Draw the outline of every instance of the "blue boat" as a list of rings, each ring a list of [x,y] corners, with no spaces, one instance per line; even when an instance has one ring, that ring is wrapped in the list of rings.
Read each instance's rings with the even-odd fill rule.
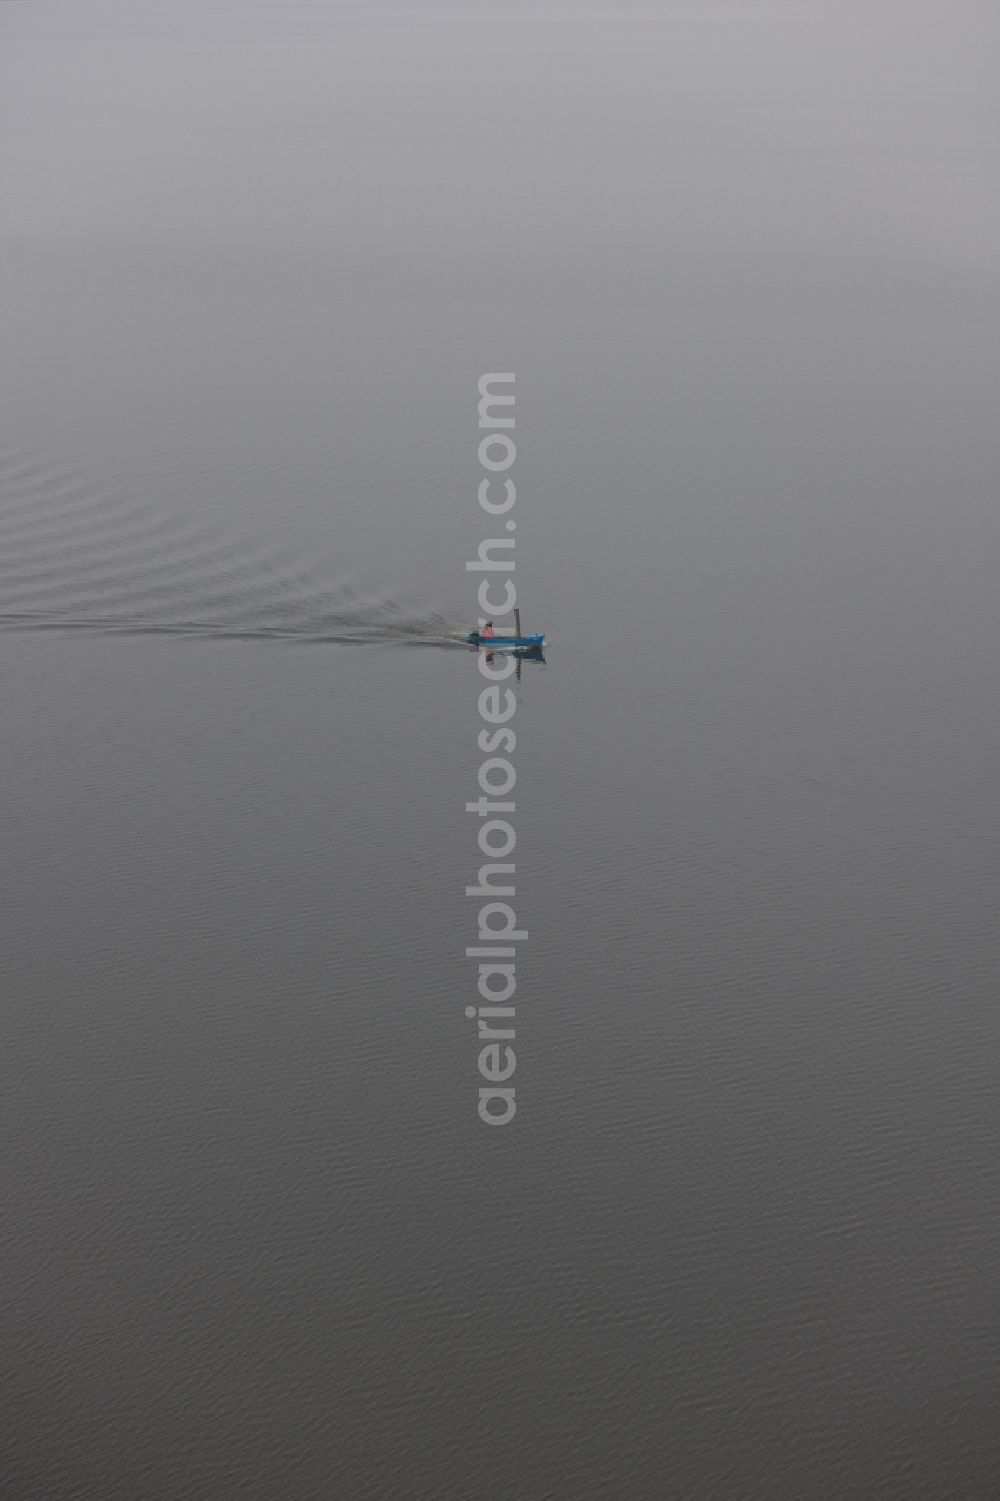
[[[477,632],[471,632],[467,639],[471,645],[501,648],[526,649],[540,649],[544,644],[545,638],[544,633],[524,635],[513,635],[497,634],[486,637]]]

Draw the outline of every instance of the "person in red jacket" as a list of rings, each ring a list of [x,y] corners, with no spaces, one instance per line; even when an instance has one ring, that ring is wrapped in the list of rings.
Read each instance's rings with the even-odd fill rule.
[[[492,638],[494,634],[493,625],[492,621],[487,621],[481,633],[482,638]]]

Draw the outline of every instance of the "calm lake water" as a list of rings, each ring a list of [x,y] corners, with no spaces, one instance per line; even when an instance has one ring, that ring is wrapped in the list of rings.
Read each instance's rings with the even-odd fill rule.
[[[0,5],[0,670],[4,700],[0,1096],[2,1155],[0,1491],[6,1501],[415,1501],[806,1501],[988,1501],[1000,1494],[998,930],[1000,232],[995,13],[971,0],[439,6],[18,0]],[[524,663],[516,715],[518,978],[516,1118],[500,1131],[478,1121],[473,944],[479,713],[477,658],[456,641],[478,616],[469,559],[489,529],[477,504],[477,378],[486,370],[517,372],[517,579],[526,627],[549,633],[546,664]]]

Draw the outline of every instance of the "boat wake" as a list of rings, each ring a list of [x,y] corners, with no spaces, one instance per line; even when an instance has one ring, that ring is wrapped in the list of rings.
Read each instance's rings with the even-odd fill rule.
[[[273,532],[257,534],[255,545],[240,541],[204,511],[187,513],[114,494],[95,482],[61,474],[9,453],[0,453],[0,631],[178,637],[217,640],[396,645],[448,648],[465,646],[468,627],[441,610],[427,610],[408,601],[363,587],[353,577],[332,580],[320,568],[277,547]]]
[[[22,611],[0,612],[0,632],[41,632],[77,634],[185,637],[202,639],[342,644],[375,644],[468,649],[467,631],[448,623],[416,620],[377,623],[341,616],[321,618],[311,622],[277,623],[181,619],[156,619],[140,616],[112,615],[78,615]]]

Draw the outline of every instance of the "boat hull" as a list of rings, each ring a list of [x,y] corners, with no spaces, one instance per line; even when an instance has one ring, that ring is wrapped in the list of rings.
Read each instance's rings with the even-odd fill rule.
[[[492,648],[541,648],[544,644],[545,638],[543,633],[517,636],[497,634],[491,637],[483,637],[477,632],[471,632],[467,638],[470,644]]]

